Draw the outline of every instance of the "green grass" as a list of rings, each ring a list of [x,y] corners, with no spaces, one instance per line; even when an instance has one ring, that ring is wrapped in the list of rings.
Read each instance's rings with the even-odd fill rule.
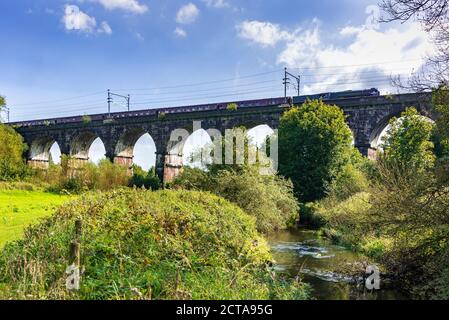
[[[255,219],[227,200],[208,193],[178,190],[168,190],[153,192],[126,188],[109,192],[94,192],[85,194],[57,209],[53,215],[26,229],[24,240],[8,243],[0,252],[0,299],[76,299],[99,300],[122,299],[231,299],[305,299],[309,297],[309,287],[299,281],[284,278],[271,272],[266,263],[273,260],[268,245],[257,231]],[[82,221],[81,252],[81,263],[84,271],[79,291],[75,293],[67,292],[65,283],[67,278],[65,271],[69,263],[67,252],[74,237],[74,225],[77,220]]]
[[[22,237],[24,228],[32,224],[37,223],[40,218],[50,216],[55,210],[59,206],[66,202],[71,197],[58,195],[41,191],[15,190],[0,190],[0,248],[10,241],[16,240]]]

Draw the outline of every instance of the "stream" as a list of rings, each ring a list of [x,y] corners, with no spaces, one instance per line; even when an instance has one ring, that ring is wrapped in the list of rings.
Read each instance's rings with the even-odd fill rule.
[[[339,266],[342,266],[360,261],[361,257],[355,253],[343,247],[333,245],[330,241],[320,238],[317,231],[303,229],[278,232],[267,237],[268,243],[270,244],[274,258],[276,262],[275,269],[279,272],[285,273],[295,278],[299,274],[304,282],[310,284],[313,290],[312,295],[314,299],[323,300],[399,300],[408,299],[405,295],[393,289],[382,288],[382,278],[381,281],[381,289],[377,291],[371,292],[365,289],[363,285],[357,285],[352,278],[335,272]]]

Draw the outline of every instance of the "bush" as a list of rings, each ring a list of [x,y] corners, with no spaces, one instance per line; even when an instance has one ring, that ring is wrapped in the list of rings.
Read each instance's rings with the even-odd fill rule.
[[[198,169],[185,168],[184,172],[174,181],[173,187],[181,187],[192,190],[200,190],[209,191],[226,199],[236,204],[246,212],[256,218],[257,228],[259,231],[264,233],[287,228],[287,222],[293,217],[298,218],[298,205],[294,197],[292,184],[280,177],[271,175],[261,175],[257,166],[236,166],[225,168],[220,165],[220,169],[210,168],[210,172],[205,172]]]
[[[140,167],[134,164],[133,169],[133,175],[130,180],[129,184],[131,187],[144,188],[148,190],[156,190],[160,189],[161,185],[159,178],[156,173],[155,168],[151,168],[147,173]]]
[[[280,280],[267,269],[266,264],[271,258],[267,244],[257,233],[254,220],[237,207],[214,195],[199,192],[169,191],[148,192],[141,190],[122,189],[111,192],[87,195],[62,207],[51,217],[28,229],[23,240],[7,244],[0,254],[0,298],[9,299],[25,298],[40,299],[258,299],[307,298],[307,287],[299,283]],[[82,220],[81,257],[83,270],[80,291],[69,293],[65,288],[68,248],[74,237],[74,224],[77,219]]]
[[[62,156],[60,165],[50,164],[49,169],[44,171],[40,171],[36,173],[39,179],[45,181],[49,184],[48,190],[52,192],[63,193],[79,193],[90,190],[111,190],[118,187],[128,186],[130,179],[127,167],[113,163],[107,159],[103,160],[97,165],[89,162],[78,168],[68,156]]]
[[[229,103],[227,106],[227,110],[230,111],[234,111],[238,110],[238,105],[235,103]]]
[[[300,219],[299,219],[301,224],[310,228],[314,228],[317,229],[325,226],[326,222],[323,218],[317,214],[316,213],[316,204],[312,203],[308,203],[306,204],[300,204]]]
[[[360,193],[368,190],[369,182],[365,175],[362,171],[358,169],[352,164],[346,164],[337,175],[334,181],[332,181],[329,192],[329,195],[339,200],[345,200],[358,193]]]
[[[83,124],[86,125],[90,124],[92,122],[92,118],[88,115],[83,115],[82,120]]]
[[[26,146],[22,138],[15,130],[10,127],[0,123],[0,181],[15,180],[22,178],[27,175],[27,168],[23,156],[26,150]]]

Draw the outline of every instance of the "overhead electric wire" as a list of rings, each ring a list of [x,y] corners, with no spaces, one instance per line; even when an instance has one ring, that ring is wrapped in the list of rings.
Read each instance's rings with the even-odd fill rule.
[[[196,92],[200,92],[217,91],[225,89],[232,89],[238,87],[243,87],[266,83],[272,83],[279,82],[279,80],[273,79],[274,80],[269,80],[256,82],[252,83],[241,84],[225,87],[217,87],[205,89],[200,89],[194,91]],[[176,94],[191,93],[192,91],[190,90],[188,91],[182,91],[168,92],[148,93],[143,93],[133,94],[133,96],[137,96],[160,95],[171,95]]]
[[[73,97],[61,99],[53,100],[38,102],[23,103],[19,104],[15,104],[15,106],[28,106],[44,104],[49,104],[66,101],[80,99],[97,95],[106,93],[106,91],[100,91],[98,92],[89,94]]]
[[[116,91],[135,91],[175,89],[185,87],[203,86],[218,83],[234,81],[251,78],[278,73],[280,73],[284,70],[279,69],[266,72],[218,80],[208,81],[195,83],[149,88],[145,88],[113,89]],[[295,67],[291,69],[306,70],[330,69],[339,68],[347,68],[365,66],[372,66],[388,64],[403,63],[413,61],[419,61],[423,59],[413,59],[409,60],[389,61],[374,63],[358,64],[315,67]],[[32,106],[46,104],[50,104],[89,97],[107,93],[104,89],[103,91],[99,91],[88,94],[53,100],[25,103],[16,104],[16,106]],[[315,74],[304,74],[301,76],[326,76],[339,75],[337,74],[329,74],[325,75]]]
[[[265,86],[261,87],[256,87],[251,89],[240,91],[232,90],[234,91],[224,91],[219,94],[211,95],[210,93],[206,94],[202,94],[196,95],[198,94],[187,96],[181,96],[175,98],[179,98],[183,100],[194,98],[209,98],[226,96],[233,95],[237,95],[250,92],[259,91],[263,92],[264,91],[262,90],[280,88],[277,86]],[[139,100],[141,101],[133,102],[133,104],[138,104],[149,103],[157,101],[165,102],[166,101],[171,101],[169,100]]]
[[[206,88],[185,91],[146,93],[136,93],[133,95],[142,97],[147,96],[155,98],[148,100],[138,100],[132,99],[131,105],[150,105],[151,108],[167,103],[185,101],[183,105],[187,105],[193,101],[231,97],[238,99],[242,96],[255,95],[259,93],[264,93],[267,95],[275,92],[279,92],[279,96],[283,96],[280,92],[280,87],[269,86],[265,87],[250,87],[258,84],[269,83],[276,83],[278,80],[270,79],[261,81],[245,83],[238,83],[231,86]],[[366,86],[391,83],[391,77],[397,75],[396,73],[389,76],[374,76],[378,73],[376,70],[362,71],[357,71],[340,73],[314,74],[303,74],[302,77],[314,77],[315,81],[303,81],[302,86],[312,86],[332,91],[334,87],[338,87],[358,84]],[[71,103],[67,103],[60,105],[51,105],[56,103],[85,98],[106,93],[106,91],[100,91],[94,93],[63,99],[35,102],[28,104],[19,104],[15,106],[34,106],[46,103],[46,107],[57,107],[59,112],[50,111],[43,113],[33,113],[34,116],[39,115],[84,112],[88,110],[98,110],[100,113],[100,107],[107,104],[96,100],[82,101]],[[208,86],[212,84],[231,81],[237,81],[254,77],[273,74],[281,71],[280,70],[272,71],[234,78],[225,79],[205,82],[155,88],[135,89],[121,89],[124,90],[134,90],[138,91],[151,90],[165,90],[185,87],[202,86]],[[352,82],[347,76],[336,80],[336,82],[323,82],[315,79],[319,77],[339,76],[340,75],[354,75]],[[377,65],[375,64],[361,64],[357,65],[347,65],[327,67],[325,68],[349,67],[358,66]],[[203,94],[197,94],[186,96],[184,94],[193,92],[197,93],[200,92],[216,92],[221,94],[210,95],[209,93]],[[22,117],[27,115],[26,110],[20,110],[26,112],[18,114],[14,113],[14,117]],[[171,95],[173,99],[156,99],[155,97]],[[407,70],[410,68],[392,68],[391,71],[396,70]],[[222,91],[234,88],[241,90],[236,91]],[[365,76],[373,73],[373,77],[367,77]],[[243,86],[249,88],[242,91]],[[216,102],[206,101],[204,103],[214,103]],[[389,63],[397,63],[395,62],[384,62],[384,64]],[[301,68],[313,70],[313,68]]]
[[[275,71],[266,72],[255,74],[230,78],[226,79],[209,81],[188,84],[169,86],[162,87],[144,88],[138,88],[116,89],[112,89],[115,91],[137,91],[152,90],[173,89],[187,87],[199,86],[218,83],[234,81],[241,79],[245,79],[249,78],[258,77],[264,75],[272,74],[277,73],[282,71],[280,70],[273,70]]]
[[[311,70],[324,69],[345,68],[357,67],[366,66],[373,66],[389,64],[403,63],[415,61],[424,61],[424,59],[410,59],[408,60],[388,61],[383,62],[371,63],[362,64],[344,65],[329,66],[311,67],[301,67],[295,66],[297,67],[291,67],[291,69],[304,70]]]
[[[239,92],[235,92],[228,94],[224,95],[206,96],[208,97],[200,96],[186,97],[178,99],[141,102],[135,103],[132,105],[145,105],[152,104],[152,109],[156,105],[163,104],[171,102],[175,102],[186,101],[185,105],[191,104],[195,101],[205,99],[215,99],[225,97],[244,96],[260,93],[269,93],[274,92],[279,90],[278,88],[272,87],[270,88],[274,89],[269,91],[265,90],[245,91]],[[33,113],[33,115],[41,115],[52,114],[65,115],[68,113],[81,112],[85,113],[85,111],[90,110],[98,110],[101,114],[99,106],[103,106],[106,104],[99,104],[96,106],[92,106],[80,109],[75,109],[63,111],[55,113],[53,112],[35,114],[37,113]],[[332,91],[329,87],[345,86],[352,84],[367,84],[364,82],[357,81],[355,82],[345,82],[339,83],[325,84],[317,82],[315,83],[327,88]],[[378,79],[380,80],[369,81],[369,83],[374,84],[386,84],[391,82],[386,79]],[[217,102],[207,101],[205,103],[215,103]],[[25,114],[21,114],[20,116],[25,116]],[[74,116],[80,116],[79,115],[72,115]],[[312,82],[307,84],[313,84]]]

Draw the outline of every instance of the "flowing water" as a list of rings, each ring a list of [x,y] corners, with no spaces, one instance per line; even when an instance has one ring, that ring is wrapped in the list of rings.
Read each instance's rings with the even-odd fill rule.
[[[389,289],[382,285],[381,279],[381,290],[372,292],[365,289],[363,281],[357,284],[354,278],[335,271],[354,263],[360,262],[361,258],[359,255],[342,247],[331,244],[330,242],[319,237],[316,231],[301,229],[292,231],[285,231],[270,235],[267,239],[271,247],[274,258],[276,262],[275,269],[296,278],[299,273],[303,281],[311,285],[313,290],[313,297],[320,300],[345,300],[362,299],[367,300],[380,299],[384,300],[397,299],[406,299],[407,297],[395,290]]]

